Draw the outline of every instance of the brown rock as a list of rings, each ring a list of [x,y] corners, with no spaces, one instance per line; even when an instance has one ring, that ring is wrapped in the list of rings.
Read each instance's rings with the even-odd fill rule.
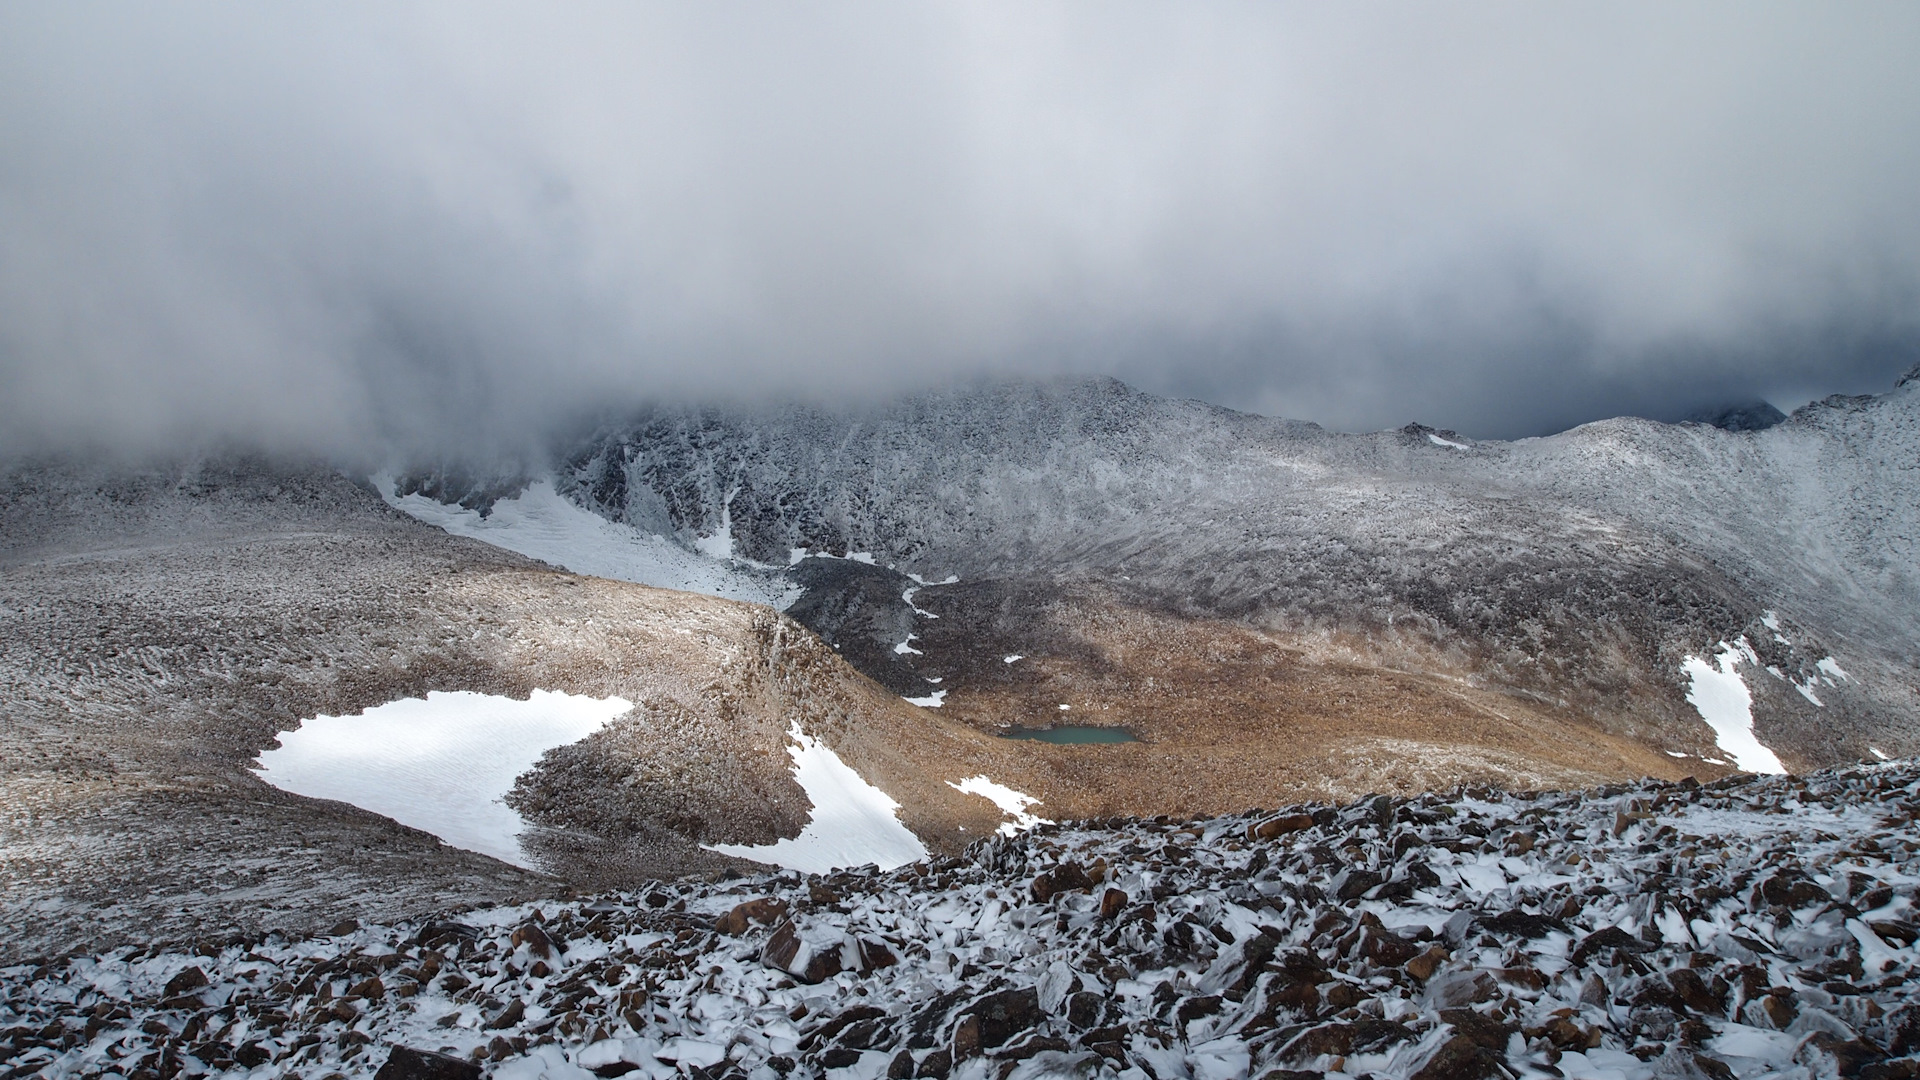
[[[392,1046],[386,1061],[376,1073],[373,1080],[480,1080],[482,1071],[479,1065],[461,1058],[400,1046]]]
[[[816,941],[805,940],[790,917],[777,926],[762,952],[762,964],[783,971],[804,982],[819,983],[845,970],[865,971],[866,960],[858,943],[844,934],[836,931],[815,931]]]
[[[1422,1065],[1410,1074],[1410,1080],[1483,1080],[1498,1073],[1498,1061],[1494,1053],[1464,1034],[1455,1034],[1440,1045]]]
[[[1422,952],[1420,946],[1399,936],[1384,928],[1368,927],[1362,933],[1359,948],[1361,956],[1383,967],[1396,967],[1406,964]]]
[[[525,1015],[525,1005],[523,1001],[517,998],[511,1002],[497,1015],[485,1023],[485,1028],[493,1030],[497,1030],[511,1027],[521,1022]]]
[[[185,994],[209,986],[209,981],[203,970],[198,967],[189,967],[177,973],[165,986],[164,993],[169,997]]]
[[[764,897],[742,902],[717,920],[715,927],[718,932],[731,936],[737,936],[745,933],[753,923],[768,925],[775,924],[787,914],[788,906],[786,902],[777,898]]]
[[[1359,1004],[1364,997],[1359,988],[1349,983],[1333,981],[1321,995],[1328,1007],[1336,1011],[1347,1009]]]
[[[1311,815],[1301,814],[1278,816],[1248,827],[1248,839],[1259,839],[1270,840],[1284,834],[1302,831],[1311,827],[1314,823]]]
[[[1771,993],[1762,998],[1761,1007],[1770,1022],[1776,1029],[1784,1031],[1792,1024],[1797,1015],[1797,1010],[1790,991],[1783,993]]]
[[[1103,893],[1101,904],[1101,918],[1110,920],[1118,916],[1126,906],[1129,900],[1128,895],[1122,890],[1110,888]]]
[[[1690,968],[1683,968],[1670,972],[1668,982],[1681,1002],[1696,1012],[1718,1015],[1724,1014],[1728,987],[1724,980],[1716,977],[1710,986],[1698,972]]]
[[[550,938],[541,926],[534,922],[530,921],[513,932],[510,938],[510,944],[515,950],[525,944],[533,955],[544,958],[552,955],[552,944]]]
[[[1280,1060],[1300,1062],[1323,1055],[1346,1055],[1352,1053],[1354,1042],[1354,1030],[1350,1024],[1333,1023],[1312,1028],[1296,1036],[1283,1047],[1278,1056]]]
[[[1440,1011],[1440,1019],[1455,1029],[1458,1034],[1466,1036],[1476,1044],[1498,1055],[1504,1055],[1510,1036],[1519,1030],[1517,1025],[1467,1009],[1449,1009]]]
[[[1436,945],[1431,947],[1408,961],[1405,966],[1409,975],[1422,982],[1427,981],[1450,956],[1449,952],[1444,948]]]
[[[1091,890],[1094,882],[1083,869],[1070,860],[1036,876],[1032,886],[1032,892],[1035,899],[1043,903],[1060,893]]]
[[[384,998],[386,991],[385,985],[379,977],[374,976],[350,987],[344,996],[348,998],[359,998],[369,1000],[380,1000]]]
[[[1017,1035],[1033,1028],[1046,1018],[1039,1005],[1037,991],[1031,987],[986,995],[967,1008],[955,1030],[953,1040],[953,1059],[957,1061],[1004,1045]]]

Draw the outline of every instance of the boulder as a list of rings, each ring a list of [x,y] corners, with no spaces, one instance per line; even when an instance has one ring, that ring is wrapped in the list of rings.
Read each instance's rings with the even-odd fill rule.
[[[1016,1036],[1039,1025],[1046,1018],[1034,987],[989,993],[963,1010],[955,1026],[952,1043],[953,1060],[960,1061],[1003,1046]]]
[[[1090,891],[1094,884],[1092,878],[1075,863],[1068,861],[1036,876],[1032,886],[1032,894],[1037,901],[1044,903],[1057,894],[1078,891]]]
[[[386,1061],[374,1075],[374,1080],[480,1080],[483,1074],[479,1065],[464,1059],[434,1052],[393,1045]]]
[[[872,967],[859,942],[838,928],[824,925],[802,926],[790,918],[779,923],[763,949],[761,959],[765,966],[783,971],[802,982],[819,983],[844,971],[863,972]]]
[[[784,901],[769,896],[742,902],[716,921],[715,928],[719,933],[731,936],[738,936],[745,933],[752,924],[775,925],[788,913],[788,904]]]
[[[1292,814],[1274,817],[1248,827],[1248,839],[1273,839],[1285,834],[1307,830],[1315,824],[1313,818],[1307,814]]]

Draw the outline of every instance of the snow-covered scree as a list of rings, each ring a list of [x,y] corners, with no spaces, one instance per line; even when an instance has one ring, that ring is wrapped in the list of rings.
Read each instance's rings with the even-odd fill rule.
[[[259,755],[260,777],[276,787],[310,797],[340,800],[434,834],[446,843],[531,869],[518,837],[527,827],[520,814],[502,801],[519,775],[531,769],[548,749],[582,740],[634,706],[620,696],[602,699],[535,689],[527,700],[469,692],[429,692],[425,698],[400,699],[351,716],[318,716],[279,736],[280,747]]]
[[[577,903],[486,910],[394,927],[339,926],[332,937],[158,946],[0,970],[0,1076],[367,1076],[552,1077],[1026,1080],[1038,1076],[1295,1080],[1304,1074],[1423,1078],[1914,1077],[1920,1070],[1920,988],[1913,895],[1920,880],[1920,764],[1903,762],[1807,776],[1615,786],[1584,794],[1465,794],[1294,808],[1198,821],[1115,821],[1058,825],[982,842],[960,858],[894,870],[674,883]]]

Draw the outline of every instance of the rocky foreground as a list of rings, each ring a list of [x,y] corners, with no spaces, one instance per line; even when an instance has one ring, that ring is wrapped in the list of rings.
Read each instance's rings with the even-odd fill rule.
[[[1013,1080],[1044,1075],[1210,1080],[1338,1075],[1470,1080],[1482,1077],[1920,1076],[1920,990],[1913,890],[1920,877],[1920,764],[1896,763],[1809,776],[1624,786],[1571,794],[1464,793],[1289,809],[1198,821],[1113,821],[1053,826],[977,844],[965,857],[892,871],[671,883],[586,901],[466,912],[399,927],[340,925],[330,937],[158,945],[0,970],[0,1077],[128,1076],[633,1077]]]

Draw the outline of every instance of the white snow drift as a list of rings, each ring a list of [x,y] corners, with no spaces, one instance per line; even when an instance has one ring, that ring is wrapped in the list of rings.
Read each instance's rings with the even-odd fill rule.
[[[798,598],[799,590],[768,575],[755,574],[731,560],[730,517],[718,535],[698,541],[701,552],[690,551],[665,538],[610,520],[580,507],[558,493],[549,480],[532,483],[517,497],[495,501],[487,515],[418,494],[398,496],[392,477],[380,476],[373,479],[386,501],[414,518],[456,535],[475,539],[583,574],[767,605],[783,610]]]
[[[532,768],[546,750],[581,740],[633,707],[631,702],[618,696],[602,699],[534,689],[528,701],[470,692],[435,692],[378,706],[352,716],[317,716],[280,735],[280,748],[263,752],[258,760],[262,778],[278,788],[305,796],[343,801],[433,834],[450,845],[486,854],[518,866],[531,867],[517,838],[527,827],[520,815],[501,801],[521,774]]]
[[[864,779],[822,742],[806,735],[795,721],[787,732],[794,743],[787,748],[794,761],[794,776],[813,806],[812,818],[798,836],[768,845],[707,845],[709,850],[809,873],[824,873],[840,868],[874,864],[884,871],[926,858],[929,853],[923,842],[900,822],[895,813],[900,804]]]
[[[1751,709],[1751,694],[1735,666],[1741,660],[1757,665],[1759,660],[1744,637],[1733,644],[1721,642],[1713,663],[1688,655],[1681,665],[1691,684],[1686,697],[1715,732],[1717,745],[1728,752],[1736,766],[1748,772],[1782,774],[1787,771],[1774,752],[1760,743],[1754,733]]]
[[[1011,836],[1051,822],[1028,811],[1027,807],[1039,804],[1041,800],[997,783],[983,774],[948,785],[964,793],[977,795],[987,798],[1014,820],[1000,825],[997,831],[1002,835]]]

